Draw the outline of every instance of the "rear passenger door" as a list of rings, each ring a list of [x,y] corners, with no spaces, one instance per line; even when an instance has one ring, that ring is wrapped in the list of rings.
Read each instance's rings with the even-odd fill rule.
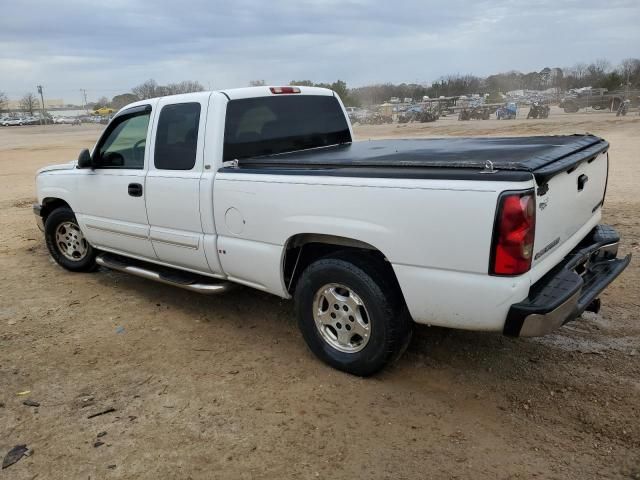
[[[157,107],[151,143],[150,164],[146,180],[146,204],[150,230],[150,238],[159,261],[192,270],[209,273],[210,271],[204,251],[204,237],[200,214],[200,179],[203,169],[204,138],[207,106],[209,93],[175,96],[161,99]]]

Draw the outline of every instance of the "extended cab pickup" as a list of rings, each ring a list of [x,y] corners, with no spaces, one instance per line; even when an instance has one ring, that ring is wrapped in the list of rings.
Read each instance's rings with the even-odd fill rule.
[[[340,98],[330,90],[307,87],[257,87],[163,97],[134,103],[117,112],[91,152],[83,150],[76,162],[41,169],[36,177],[38,202],[34,207],[52,257],[69,271],[90,271],[98,265],[204,293],[222,293],[235,282],[294,300],[297,319],[305,341],[316,355],[334,367],[359,375],[370,375],[401,354],[410,339],[412,322],[519,336],[543,335],[599,305],[598,294],[626,268],[631,257],[617,258],[619,237],[611,227],[599,225],[608,176],[608,142],[591,135],[514,138],[468,138],[356,141]]]

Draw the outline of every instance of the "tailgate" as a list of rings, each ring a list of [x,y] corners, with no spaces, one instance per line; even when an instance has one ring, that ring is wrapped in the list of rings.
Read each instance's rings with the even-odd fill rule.
[[[603,152],[589,160],[583,161],[565,171],[560,171],[538,186],[537,193],[536,231],[532,266],[545,259],[548,254],[573,236],[576,232],[593,218],[600,216],[606,187],[608,171],[608,154]]]

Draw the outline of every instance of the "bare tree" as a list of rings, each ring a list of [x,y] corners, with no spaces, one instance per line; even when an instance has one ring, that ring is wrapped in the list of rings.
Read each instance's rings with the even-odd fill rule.
[[[8,102],[8,98],[6,94],[4,92],[0,91],[0,110],[1,110],[5,109]]]
[[[193,80],[184,80],[179,83],[170,83],[167,87],[173,91],[172,95],[176,95],[180,93],[203,92],[204,88],[200,83]]]
[[[628,58],[623,60],[619,68],[619,72],[625,84],[626,85],[631,84],[635,84],[640,82],[640,59],[634,58]]]
[[[549,84],[551,80],[552,71],[550,67],[545,67],[538,73],[541,86],[548,87]]]
[[[118,110],[127,105],[134,102],[138,101],[138,97],[131,93],[123,93],[125,94],[120,94],[113,97],[111,101],[111,108]]]
[[[572,67],[572,70],[575,77],[579,80],[583,79],[585,76],[587,72],[588,66],[586,63],[578,63]]]
[[[203,91],[204,87],[199,82],[195,81],[187,80],[176,83],[172,83],[165,86],[157,84],[156,80],[150,79],[132,89],[133,94],[137,96],[141,100],[163,96],[180,94]]]
[[[39,109],[40,103],[36,95],[32,93],[26,93],[20,101],[20,106],[22,110],[27,112],[31,115],[33,115],[34,110]]]
[[[156,81],[151,78],[143,83],[133,88],[132,87],[132,92],[141,100],[150,99],[158,96],[158,85]]]
[[[178,83],[173,83],[169,84],[165,87],[168,93],[165,94],[169,95],[182,94],[194,92],[199,92],[204,90],[204,87],[197,81],[186,80]]]
[[[289,84],[289,85],[294,86],[314,86],[314,82],[310,80],[292,80]]]
[[[607,59],[601,58],[592,63],[592,68],[593,70],[604,73],[609,72],[611,69],[611,64]]]
[[[104,96],[101,96],[96,102],[96,107],[109,107],[110,103],[108,98]]]

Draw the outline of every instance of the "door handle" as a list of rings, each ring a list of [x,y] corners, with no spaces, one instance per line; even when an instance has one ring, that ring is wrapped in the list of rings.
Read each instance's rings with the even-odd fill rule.
[[[143,189],[141,184],[136,183],[132,183],[128,185],[128,193],[130,196],[137,197],[141,197],[143,193]]]
[[[585,185],[589,179],[589,178],[587,175],[583,174],[578,177],[577,185],[578,191],[582,191],[584,189]]]

